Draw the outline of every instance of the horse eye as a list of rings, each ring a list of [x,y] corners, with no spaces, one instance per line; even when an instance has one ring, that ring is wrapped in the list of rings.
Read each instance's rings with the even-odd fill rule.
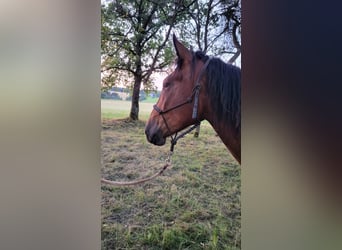
[[[163,85],[164,88],[166,88],[170,86],[172,84],[169,82],[165,82]]]

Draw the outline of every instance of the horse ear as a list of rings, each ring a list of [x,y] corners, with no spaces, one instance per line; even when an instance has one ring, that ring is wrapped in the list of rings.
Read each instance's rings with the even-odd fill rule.
[[[178,58],[184,59],[187,60],[191,60],[191,53],[183,44],[178,41],[174,33],[173,35],[173,41],[174,45]]]

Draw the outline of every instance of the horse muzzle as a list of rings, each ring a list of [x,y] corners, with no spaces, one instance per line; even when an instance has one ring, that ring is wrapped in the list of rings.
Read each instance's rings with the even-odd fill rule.
[[[155,124],[153,124],[149,122],[146,126],[145,131],[146,137],[149,142],[155,145],[160,146],[164,145],[166,141],[166,139],[163,135],[163,133],[161,129]]]

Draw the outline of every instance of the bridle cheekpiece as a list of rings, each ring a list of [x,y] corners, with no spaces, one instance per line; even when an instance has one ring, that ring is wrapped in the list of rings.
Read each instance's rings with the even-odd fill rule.
[[[174,145],[177,143],[177,140],[183,137],[194,129],[198,126],[200,125],[200,121],[198,118],[198,109],[199,97],[199,93],[201,86],[200,81],[211,59],[211,57],[209,57],[202,68],[200,73],[198,76],[194,86],[192,90],[192,93],[185,101],[170,108],[165,110],[160,109],[156,103],[153,107],[156,112],[161,116],[170,134],[171,134],[171,132],[170,127],[169,127],[165,117],[163,115],[167,113],[178,108],[187,104],[192,103],[193,98],[194,99],[194,103],[192,115],[192,119],[196,119],[196,123],[187,130],[181,134],[177,136],[176,132],[174,136],[171,135],[171,146],[170,151],[173,152]]]

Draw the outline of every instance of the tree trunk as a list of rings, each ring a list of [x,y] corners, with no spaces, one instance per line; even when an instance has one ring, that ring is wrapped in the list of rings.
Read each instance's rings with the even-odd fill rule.
[[[134,120],[138,120],[139,118],[139,101],[140,89],[142,80],[142,76],[138,74],[137,73],[134,77],[134,83],[132,96],[131,107],[130,115],[130,119]]]
[[[241,52],[241,46],[238,39],[237,34],[238,29],[240,25],[240,23],[238,22],[236,22],[233,27],[232,33],[233,37],[233,41],[234,45],[235,46],[237,50],[233,56],[229,59],[229,63],[233,63],[237,59]]]

